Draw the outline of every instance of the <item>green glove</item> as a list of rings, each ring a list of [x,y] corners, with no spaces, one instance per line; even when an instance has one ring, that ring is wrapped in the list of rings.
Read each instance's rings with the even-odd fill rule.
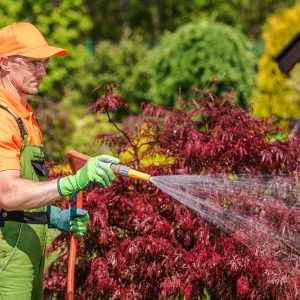
[[[78,238],[83,236],[86,231],[89,217],[87,211],[73,207],[69,209],[63,210],[57,207],[53,206],[48,206],[47,209],[48,228],[56,228],[62,231],[73,231],[76,238]]]
[[[101,155],[96,157],[89,159],[85,165],[80,169],[79,169],[75,175],[72,175],[61,178],[58,179],[58,190],[60,195],[63,196],[70,195],[77,192],[82,189],[86,188],[92,183],[98,182],[101,187],[105,188],[111,185],[115,177],[114,173],[109,166],[109,163],[119,163],[119,159],[111,156],[105,155]]]

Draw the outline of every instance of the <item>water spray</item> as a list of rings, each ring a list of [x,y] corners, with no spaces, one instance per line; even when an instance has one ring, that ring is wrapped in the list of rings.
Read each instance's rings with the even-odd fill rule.
[[[280,260],[282,256],[295,255],[300,256],[300,244],[298,220],[300,220],[300,184],[298,176],[253,176],[245,174],[232,175],[228,174],[180,175],[154,176],[135,170],[123,165],[111,163],[110,166],[114,173],[152,183],[158,188],[192,210],[224,232],[228,233],[241,243],[261,254],[275,256]],[[73,299],[74,291],[74,275],[77,241],[72,234],[69,260],[68,283],[68,299]],[[75,151],[67,151],[74,174],[90,157]],[[286,219],[279,218],[272,221],[272,211],[290,217]],[[76,198],[76,206],[82,209],[82,191]]]

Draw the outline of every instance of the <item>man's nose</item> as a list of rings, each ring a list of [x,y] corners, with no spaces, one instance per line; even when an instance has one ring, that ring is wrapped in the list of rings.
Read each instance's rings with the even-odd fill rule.
[[[41,64],[36,68],[35,73],[36,75],[41,76],[45,76],[46,74],[46,67],[42,64]]]

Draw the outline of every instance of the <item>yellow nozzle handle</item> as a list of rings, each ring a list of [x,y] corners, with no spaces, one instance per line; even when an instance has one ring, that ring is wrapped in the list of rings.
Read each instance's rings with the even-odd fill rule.
[[[145,181],[149,181],[151,177],[150,175],[139,171],[133,170],[135,169],[130,169],[128,173],[128,175],[129,177],[139,179]]]
[[[151,176],[148,174],[138,171],[135,170],[123,165],[117,164],[112,163],[110,166],[114,173],[118,174],[122,176],[126,176],[137,179],[147,181],[149,181]]]

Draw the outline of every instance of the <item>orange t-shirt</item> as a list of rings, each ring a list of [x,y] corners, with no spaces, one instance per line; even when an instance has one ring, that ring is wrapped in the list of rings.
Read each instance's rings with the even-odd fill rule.
[[[14,169],[21,170],[20,158],[23,142],[18,125],[13,116],[0,107],[0,171]],[[41,145],[42,141],[42,134],[31,107],[27,102],[26,108],[6,90],[0,87],[0,104],[8,109],[16,118],[20,117],[22,119],[24,128],[27,135],[29,144]]]

